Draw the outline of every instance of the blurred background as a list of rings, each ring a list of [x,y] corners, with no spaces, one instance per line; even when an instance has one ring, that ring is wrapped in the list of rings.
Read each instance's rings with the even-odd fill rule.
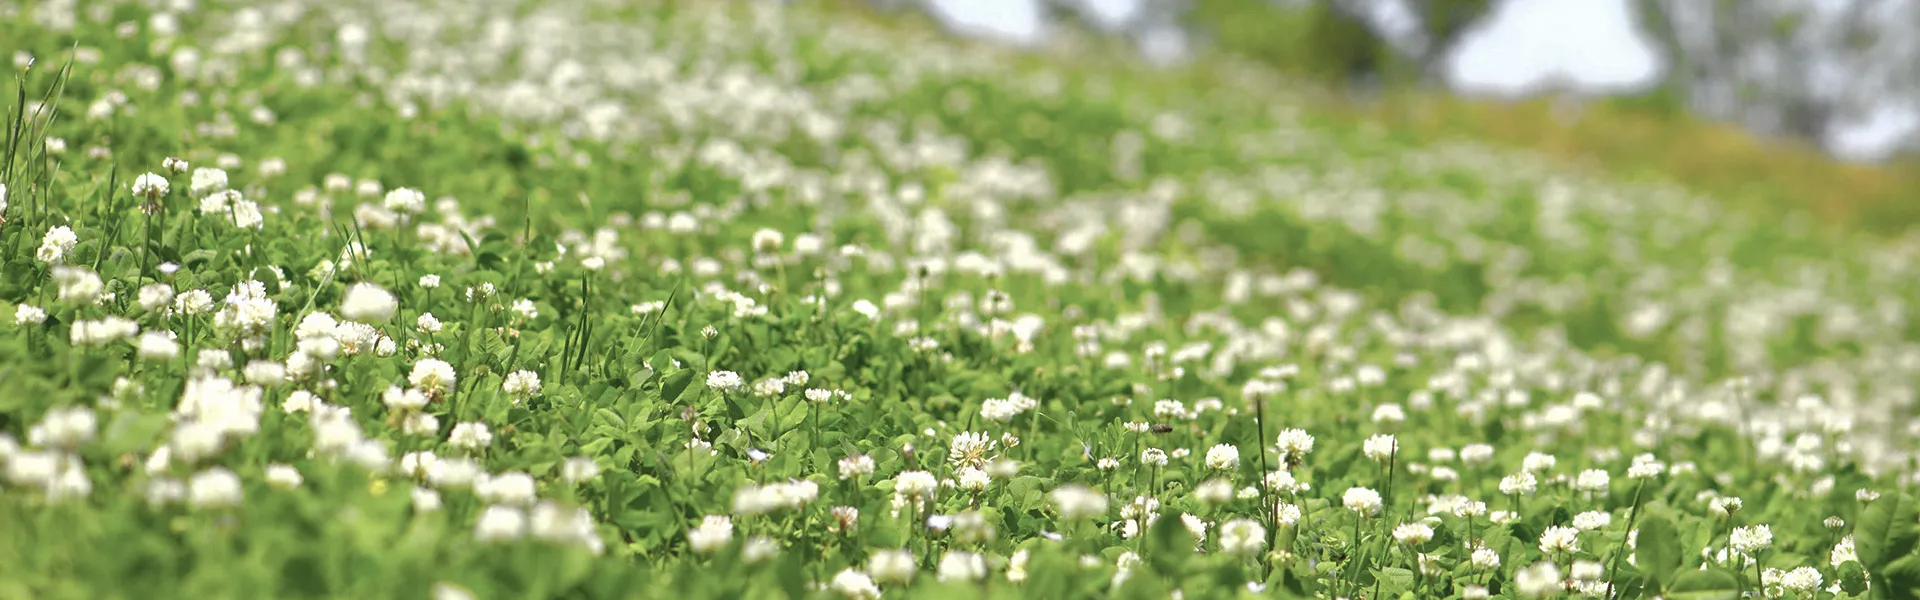
[[[1522,147],[1627,176],[1643,174],[1670,178],[1719,196],[1814,213],[1851,229],[1902,234],[1920,222],[1920,0],[842,0],[887,17],[932,19],[951,32],[1022,46],[1071,47],[1096,53],[1132,52],[1154,65],[1200,65],[1227,55],[1271,68],[1276,75],[1306,78],[1343,93],[1338,112],[1413,135],[1458,136]]]

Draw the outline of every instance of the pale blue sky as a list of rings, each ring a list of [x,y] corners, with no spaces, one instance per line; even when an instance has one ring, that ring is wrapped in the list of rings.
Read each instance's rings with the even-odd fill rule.
[[[1499,0],[1496,11],[1480,33],[1462,43],[1448,64],[1449,80],[1463,92],[1493,94],[1524,94],[1558,77],[1595,91],[1620,90],[1648,83],[1658,75],[1659,59],[1632,22],[1628,0],[1581,0],[1529,1]],[[1033,43],[1045,35],[1039,7],[1033,0],[931,0],[931,4],[952,27],[980,36],[1015,43]],[[1847,156],[1873,156],[1918,124],[1910,112],[1889,113],[1839,137],[1835,151]],[[1119,20],[1139,5],[1142,0],[1081,0],[1106,19]]]

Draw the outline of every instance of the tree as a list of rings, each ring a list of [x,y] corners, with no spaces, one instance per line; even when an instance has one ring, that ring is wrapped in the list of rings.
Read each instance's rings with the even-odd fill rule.
[[[1920,107],[1920,71],[1913,66],[1920,60],[1920,0],[1636,0],[1637,18],[1668,64],[1661,86],[1663,97],[1707,116],[1731,120],[1765,134],[1801,139],[1830,150],[1836,132],[1889,107]]]
[[[1195,0],[1182,22],[1191,30],[1202,34],[1225,50],[1246,54],[1281,67],[1354,81],[1358,80],[1415,78],[1427,83],[1439,82],[1438,64],[1492,9],[1492,0],[1294,0],[1288,3],[1269,0]],[[1394,28],[1381,16],[1395,11],[1412,19],[1412,27]],[[1296,23],[1289,32],[1287,23]]]

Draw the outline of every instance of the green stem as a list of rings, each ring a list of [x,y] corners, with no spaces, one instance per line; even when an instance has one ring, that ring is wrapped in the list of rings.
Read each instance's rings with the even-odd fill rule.
[[[1623,537],[1620,548],[1611,558],[1607,577],[1608,585],[1605,597],[1612,598],[1614,594],[1614,584],[1621,555],[1627,551],[1625,538]],[[1626,530],[1630,535],[1637,521],[1637,516],[1641,506],[1642,494],[1646,484],[1646,479],[1641,479],[1635,490],[1634,498],[1627,525]]]

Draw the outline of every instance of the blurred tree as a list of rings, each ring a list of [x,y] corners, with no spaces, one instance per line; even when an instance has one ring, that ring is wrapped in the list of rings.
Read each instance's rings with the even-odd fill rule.
[[[1830,150],[1837,131],[1864,122],[1888,107],[1920,108],[1920,25],[1920,0],[1636,0],[1637,20],[1667,61],[1663,83],[1652,99],[1670,104],[1669,110],[1684,109],[1735,122],[1765,134],[1800,139]]]
[[[1491,10],[1493,0],[1295,0],[1287,3],[1270,0],[1194,0],[1181,24],[1225,50],[1254,57],[1293,70],[1353,81],[1424,82],[1439,82],[1438,64]],[[1382,16],[1394,13],[1411,18],[1412,26],[1394,27]],[[1294,35],[1285,33],[1291,21]]]
[[[1084,0],[1036,0],[1048,25],[1070,31],[1099,31],[1121,35],[1139,46],[1171,29],[1177,30],[1187,39],[1290,71],[1352,82],[1372,81],[1433,83],[1439,80],[1437,65],[1490,11],[1494,0],[1141,0],[1121,23],[1100,24]],[[1380,16],[1394,11],[1412,18],[1413,28],[1389,28]],[[898,4],[906,0],[870,0],[878,4]]]

